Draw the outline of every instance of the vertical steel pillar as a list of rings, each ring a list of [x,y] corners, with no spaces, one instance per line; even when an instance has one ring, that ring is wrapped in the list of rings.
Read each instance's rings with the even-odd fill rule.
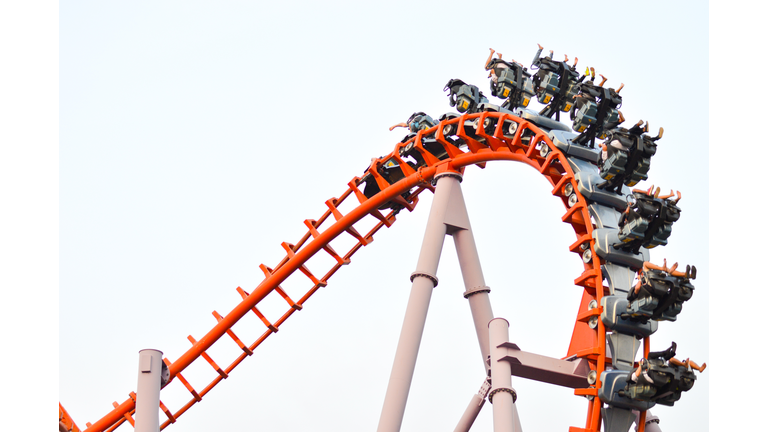
[[[511,384],[511,365],[505,361],[500,361],[504,354],[505,350],[497,346],[509,341],[509,322],[502,318],[495,318],[489,322],[489,335],[491,347],[491,369],[492,387],[488,397],[493,406],[493,416],[494,432],[519,432],[521,429],[515,406],[516,395]]]
[[[437,284],[436,273],[447,229],[446,220],[450,215],[448,210],[451,198],[460,187],[458,175],[453,173],[445,173],[436,177],[436,187],[416,270],[411,276],[412,287],[390,377],[378,427],[378,432],[398,432],[401,426],[422,336],[432,291]]]
[[[136,395],[135,428],[135,432],[159,432],[159,408],[161,384],[162,362],[162,351],[151,349],[146,349],[139,352],[140,356],[137,389]]]

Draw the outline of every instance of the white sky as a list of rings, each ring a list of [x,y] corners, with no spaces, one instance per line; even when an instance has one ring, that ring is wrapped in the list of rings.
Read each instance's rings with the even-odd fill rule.
[[[732,363],[709,348],[712,334],[721,334],[722,309],[710,305],[710,283],[718,277],[711,263],[725,258],[707,235],[725,225],[720,212],[709,218],[709,178],[727,172],[718,157],[708,160],[707,146],[734,137],[728,130],[709,132],[705,122],[714,105],[708,91],[707,9],[660,2],[624,10],[607,3],[500,6],[499,2],[372,6],[329,2],[278,4],[180,2],[115,4],[80,1],[60,5],[59,88],[59,241],[41,249],[59,251],[58,396],[80,427],[103,416],[135,388],[137,351],[156,347],[174,361],[188,348],[187,334],[199,338],[215,324],[211,310],[226,314],[238,301],[237,285],[249,291],[263,278],[257,264],[275,265],[282,257],[281,241],[296,242],[304,231],[303,219],[320,217],[324,201],[343,192],[348,181],[362,173],[371,157],[388,154],[403,135],[386,129],[420,110],[436,117],[451,110],[441,89],[450,78],[462,78],[490,94],[483,67],[489,46],[527,65],[539,43],[606,74],[612,87],[625,82],[623,111],[630,124],[641,118],[666,131],[651,167],[649,184],[683,191],[682,214],[666,247],[652,250],[652,259],[695,264],[699,270],[695,293],[676,323],[662,323],[652,342],[654,350],[678,342],[678,354],[712,366],[673,408],[656,407],[663,430],[708,430],[710,383]],[[373,430],[378,420],[431,197],[424,193],[415,213],[401,213],[395,226],[383,231],[274,335],[172,428],[182,430]],[[463,188],[495,314],[511,321],[510,338],[527,351],[558,357],[565,355],[581,292],[572,282],[582,268],[577,256],[566,252],[574,237],[569,226],[558,221],[564,211],[545,180],[524,165],[498,162],[484,169],[467,168]],[[447,239],[402,431],[452,429],[484,375],[451,241]],[[586,403],[569,390],[513,378],[524,430],[563,430],[584,424]],[[3,254],[5,262],[23,282],[29,273],[17,260],[31,255],[55,268],[56,261],[33,252]],[[31,312],[35,298],[54,299],[53,294],[4,295],[3,302]],[[211,354],[224,367],[235,344],[225,339]],[[261,324],[249,316],[238,333],[248,344]],[[200,389],[211,368],[202,366],[184,374]],[[15,342],[21,314],[3,318],[3,328]],[[12,122],[8,142],[25,142],[23,123]],[[476,430],[491,430],[490,404],[476,423]],[[182,400],[168,388],[160,397],[174,410]],[[29,175],[10,165],[4,185]],[[25,199],[3,191],[14,207],[28,209]],[[615,30],[600,34],[608,18]],[[45,357],[33,341],[31,355]],[[719,273],[722,286],[734,273]],[[50,318],[42,335],[57,326]],[[23,110],[7,109],[4,120]],[[710,306],[717,312],[709,326]]]

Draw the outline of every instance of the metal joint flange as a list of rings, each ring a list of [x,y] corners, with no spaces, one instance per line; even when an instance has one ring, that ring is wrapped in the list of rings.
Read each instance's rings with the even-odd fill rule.
[[[489,402],[494,403],[492,402],[493,396],[497,393],[502,392],[506,392],[511,394],[513,398],[513,403],[515,403],[517,398],[517,395],[514,389],[502,387],[493,390],[489,393],[488,398]]]
[[[410,277],[410,281],[413,282],[416,277],[424,277],[432,281],[433,283],[433,287],[436,287],[438,284],[438,278],[434,275],[428,273],[422,272],[413,272]]]
[[[434,187],[436,184],[438,179],[444,176],[446,176],[451,177],[456,179],[460,182],[462,182],[463,178],[464,177],[460,174],[456,172],[443,172],[438,174],[437,174],[433,177],[432,184]]]
[[[491,291],[490,287],[486,286],[479,286],[468,289],[463,293],[464,298],[468,298],[473,295],[478,293],[483,292],[489,293]]]

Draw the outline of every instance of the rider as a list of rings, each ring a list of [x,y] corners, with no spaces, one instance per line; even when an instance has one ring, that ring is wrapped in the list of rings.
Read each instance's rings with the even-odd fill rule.
[[[418,112],[412,114],[406,122],[402,122],[392,126],[388,129],[391,131],[398,127],[408,128],[410,132],[417,133],[419,130],[428,129],[438,123],[428,115],[423,112]]]

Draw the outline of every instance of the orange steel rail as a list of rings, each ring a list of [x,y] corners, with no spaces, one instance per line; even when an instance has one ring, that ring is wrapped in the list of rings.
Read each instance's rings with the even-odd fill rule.
[[[554,146],[546,134],[532,123],[509,114],[492,112],[481,112],[446,120],[429,129],[420,131],[414,137],[397,145],[391,154],[373,160],[366,172],[377,182],[380,192],[368,198],[359,187],[363,180],[359,177],[353,178],[340,196],[326,201],[327,210],[316,220],[304,220],[307,231],[296,244],[282,243],[287,255],[273,268],[259,265],[266,277],[250,294],[238,287],[242,300],[232,311],[223,316],[214,311],[217,322],[211,330],[199,339],[188,337],[193,346],[175,361],[164,359],[170,370],[171,381],[178,380],[193,397],[173,413],[161,401],[160,408],[168,418],[161,426],[162,430],[198,402],[273,333],[320,288],[326,286],[329,278],[342,266],[350,263],[350,258],[357,250],[373,241],[373,235],[383,227],[390,227],[396,220],[397,211],[389,209],[384,215],[385,206],[394,204],[411,211],[417,206],[419,194],[426,190],[435,191],[430,181],[438,173],[449,170],[463,171],[469,165],[485,166],[487,161],[504,160],[521,162],[538,170],[553,185],[552,194],[560,198],[567,210],[561,219],[573,227],[577,239],[570,247],[571,251],[578,254],[582,245],[587,243],[592,253],[592,260],[584,265],[584,272],[573,282],[584,289],[566,357],[586,358],[597,373],[597,382],[588,388],[575,390],[575,394],[590,398],[585,428],[570,427],[569,432],[594,432],[600,429],[601,403],[597,395],[601,383],[599,378],[605,367],[605,329],[600,319],[595,329],[589,328],[588,319],[601,313],[600,299],[607,291],[602,282],[601,261],[596,252],[592,233],[593,227],[585,198],[578,191],[573,172],[562,152]],[[132,393],[130,398],[120,404],[113,402],[114,409],[93,424],[88,423],[85,432],[112,431],[126,421],[132,423],[136,397]],[[246,346],[231,330],[232,326],[250,312],[256,313],[267,329],[255,342]],[[192,387],[181,372],[201,356],[219,374],[201,391]],[[223,369],[205,351],[226,334],[244,351]],[[258,303],[274,290],[287,302],[287,310],[276,322],[270,322],[258,309]],[[298,270],[312,285],[298,301],[290,297],[279,285]],[[333,257],[336,263],[321,277],[317,277],[304,264],[321,250]],[[465,121],[476,120],[480,126],[486,118],[495,119],[497,124],[493,134],[486,134],[482,127],[471,133],[484,139],[485,143],[472,138],[465,129]],[[391,185],[377,170],[390,159],[399,164],[403,177]],[[400,156],[400,150],[411,143],[424,160],[425,166],[412,168]],[[346,252],[341,255],[330,246],[330,241],[345,233],[358,241]],[[423,147],[422,138],[433,135],[448,155],[440,159]],[[444,137],[443,130],[446,125],[457,125],[457,135],[467,144],[467,151],[458,148]],[[367,233],[361,235],[353,226],[369,214],[380,221]],[[518,127],[513,138],[504,137],[504,120],[517,121]],[[563,188],[570,183],[579,201],[570,207]],[[356,206],[345,215],[338,208],[351,197],[357,200]],[[539,150],[545,143],[551,151],[545,157],[541,156]],[[590,310],[589,305],[594,299],[599,307]]]

